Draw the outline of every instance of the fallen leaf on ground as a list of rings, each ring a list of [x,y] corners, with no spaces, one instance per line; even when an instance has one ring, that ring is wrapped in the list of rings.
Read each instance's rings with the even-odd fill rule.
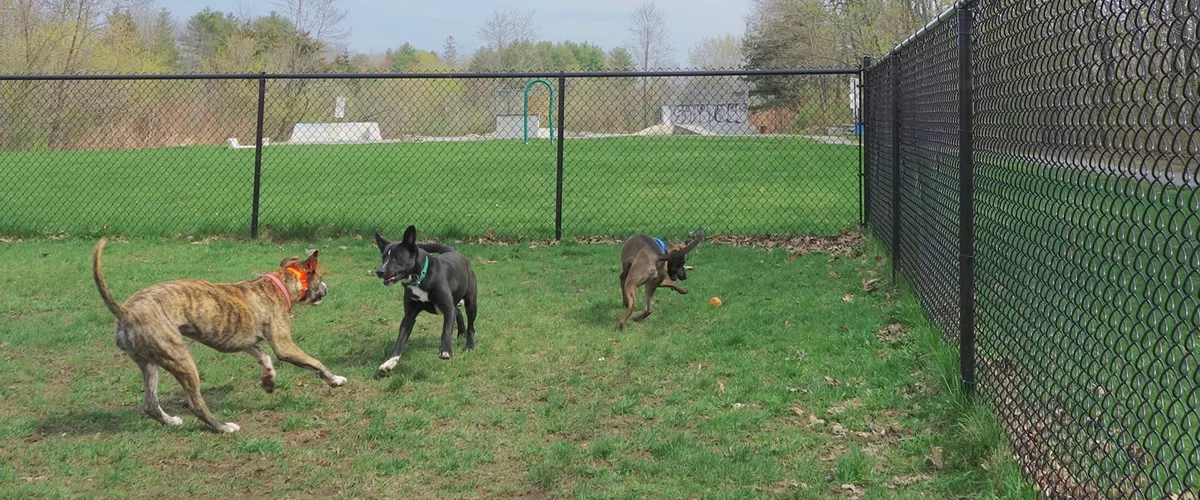
[[[841,383],[836,379],[831,377],[825,376],[824,378],[826,382],[829,387],[837,387],[841,385]]]
[[[891,323],[879,330],[876,334],[878,340],[885,343],[891,343],[899,340],[905,337],[908,334],[900,323]]]
[[[847,303],[853,303],[854,301],[854,296],[851,294],[845,294],[842,300]]]
[[[895,476],[892,477],[892,483],[899,486],[906,486],[921,482],[927,482],[933,480],[932,476],[924,474],[917,474],[919,475]]]
[[[718,381],[718,391],[721,395],[725,393],[725,386],[723,382],[719,380]]]
[[[858,398],[853,398],[842,403],[842,404],[831,407],[826,410],[827,413],[833,415],[837,415],[845,412],[848,408],[861,408],[861,400]]]
[[[805,415],[805,411],[801,408],[798,406],[791,406],[791,411],[800,417],[804,417]]]
[[[826,423],[826,421],[817,417],[814,415],[809,415],[808,417],[809,421],[809,425],[812,426],[818,425]]]
[[[868,293],[877,289],[878,285],[882,280],[882,278],[875,278],[871,279],[866,279],[862,280],[862,287],[864,291]]]
[[[842,437],[846,436],[847,432],[845,428],[839,423],[831,423],[830,431],[833,436],[838,437]]]
[[[944,465],[944,453],[942,447],[935,446],[932,447],[930,455],[926,456],[926,464],[936,469],[941,469]]]

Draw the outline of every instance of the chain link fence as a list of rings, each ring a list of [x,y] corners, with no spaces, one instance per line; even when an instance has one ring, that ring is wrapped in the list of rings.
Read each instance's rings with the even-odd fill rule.
[[[593,235],[617,237],[643,231],[682,237],[702,225],[709,234],[838,234],[861,224],[860,147],[853,96],[858,68],[781,71],[411,75],[101,75],[0,77],[0,234],[244,235],[303,238],[383,229],[395,233],[414,223],[426,234],[449,237],[544,238]]]
[[[865,70],[867,224],[892,252],[900,273],[914,286],[926,312],[951,342],[960,341],[964,383],[989,401],[1010,437],[1022,470],[1044,496],[1055,498],[1193,498],[1200,487],[1200,202],[1200,132],[1197,126],[1200,18],[1194,4],[1161,1],[1044,3],[1031,0],[979,0],[953,9]]]

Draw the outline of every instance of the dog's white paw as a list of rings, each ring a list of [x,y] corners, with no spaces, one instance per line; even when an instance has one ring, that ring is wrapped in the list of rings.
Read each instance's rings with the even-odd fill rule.
[[[166,425],[174,427],[180,426],[183,424],[183,420],[177,416],[166,416],[164,423]]]
[[[388,372],[394,369],[397,365],[401,357],[397,356],[389,359],[379,366],[378,372]]]
[[[328,383],[331,387],[339,387],[345,384],[348,380],[344,377],[339,375],[334,375]]]
[[[442,351],[440,355],[441,359],[446,360],[450,359],[451,358],[451,354],[450,352]]]
[[[218,429],[219,432],[226,433],[231,433],[236,432],[240,430],[240,426],[234,423],[230,422],[221,425]]]

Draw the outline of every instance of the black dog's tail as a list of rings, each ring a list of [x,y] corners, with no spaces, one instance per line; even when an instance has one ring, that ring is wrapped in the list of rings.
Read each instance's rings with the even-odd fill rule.
[[[456,248],[440,243],[425,243],[417,245],[420,248],[428,252],[441,254],[444,253],[456,252]]]
[[[122,320],[126,315],[126,309],[119,303],[115,299],[105,283],[102,270],[102,251],[108,242],[107,238],[101,238],[95,248],[93,258],[93,270],[94,280],[102,299],[109,310],[118,320]]]

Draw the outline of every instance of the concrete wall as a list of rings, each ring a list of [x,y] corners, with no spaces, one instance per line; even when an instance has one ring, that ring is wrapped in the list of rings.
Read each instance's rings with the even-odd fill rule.
[[[523,139],[524,135],[524,131],[522,121],[522,115],[497,115],[495,121],[495,137],[502,139]],[[528,116],[529,137],[532,139],[538,137],[538,133],[540,126],[540,118],[537,116]]]
[[[293,128],[292,134],[289,143],[337,143],[378,142],[382,139],[378,123],[372,122],[362,122],[360,123],[297,123]]]

